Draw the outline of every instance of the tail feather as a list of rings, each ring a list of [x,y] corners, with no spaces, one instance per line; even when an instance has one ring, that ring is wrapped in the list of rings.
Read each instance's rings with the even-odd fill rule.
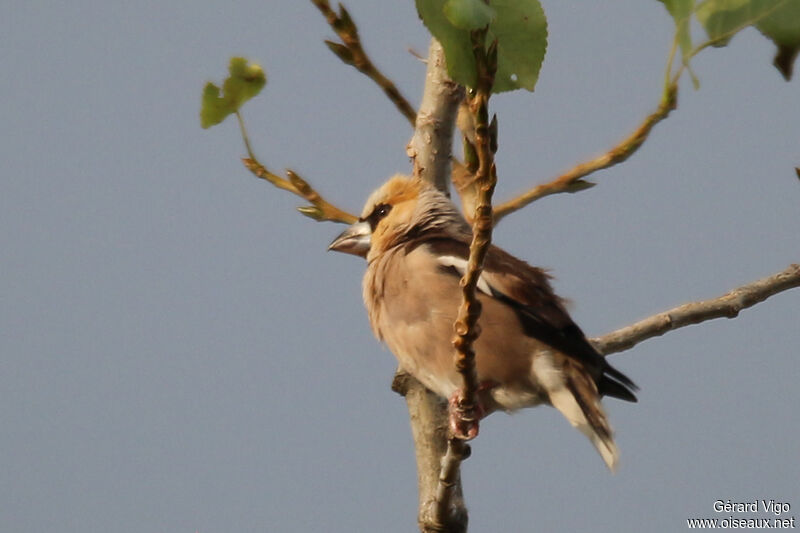
[[[609,364],[606,364],[603,372],[609,375],[615,380],[621,383],[626,387],[631,389],[634,391],[638,390],[638,386],[629,378],[623,373],[618,370]]]
[[[603,375],[597,384],[599,392],[601,396],[607,396],[635,403],[638,401],[635,395],[630,388],[613,379],[606,375]]]
[[[566,361],[559,373],[552,367],[548,368],[546,379],[540,380],[547,390],[551,404],[577,429],[587,436],[612,472],[616,470],[619,453],[613,438],[613,433],[601,403],[598,388],[591,376],[581,368]],[[548,362],[541,360],[533,366],[538,377],[544,377],[542,371],[552,360]]]
[[[616,369],[607,362],[604,366],[602,375],[598,384],[600,394],[615,397],[627,401],[638,402],[634,392],[638,390],[638,386],[624,374]]]

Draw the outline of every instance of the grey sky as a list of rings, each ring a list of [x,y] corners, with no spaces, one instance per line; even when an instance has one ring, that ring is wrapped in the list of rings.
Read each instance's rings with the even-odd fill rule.
[[[0,532],[85,532],[414,531],[417,483],[405,405],[389,388],[395,358],[373,338],[360,300],[361,261],[324,250],[341,226],[314,223],[293,211],[300,201],[254,179],[237,160],[244,152],[234,121],[201,131],[197,114],[202,85],[223,79],[229,56],[243,54],[264,66],[270,83],[244,110],[256,152],[273,170],[292,167],[338,204],[356,212],[369,192],[391,174],[410,170],[404,149],[411,129],[375,86],[333,57],[321,41],[333,34],[309,2],[74,2],[6,2],[0,11],[0,122],[3,126],[0,224]],[[621,452],[620,472],[612,477],[590,445],[551,408],[488,418],[463,470],[473,531],[683,531],[688,517],[714,517],[715,499],[788,501],[800,516],[798,310],[800,292],[783,293],[730,321],[717,321],[667,334],[612,359],[641,386],[640,404],[606,403]],[[786,83],[771,65],[773,44],[749,29],[724,49],[704,51],[693,64],[703,87],[683,83],[679,108],[628,163],[591,177],[600,184],[589,192],[545,199],[498,226],[497,243],[531,263],[552,268],[558,292],[574,301],[572,316],[593,336],[686,301],[711,297],[800,261],[800,186],[792,167],[800,165],[799,82]],[[660,2],[632,1],[603,3],[545,2],[550,42],[536,92],[502,95],[492,101],[500,123],[499,201],[620,141],[657,104],[673,24]],[[370,54],[416,105],[421,94],[424,66],[406,50],[426,51],[428,38],[410,1],[385,3],[347,1]]]

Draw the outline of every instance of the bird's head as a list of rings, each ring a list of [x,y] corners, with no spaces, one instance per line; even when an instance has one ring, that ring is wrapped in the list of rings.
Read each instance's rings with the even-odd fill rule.
[[[370,258],[412,238],[419,237],[432,230],[447,228],[460,231],[470,231],[463,218],[447,196],[428,183],[418,179],[400,175],[395,175],[370,195],[358,221],[349,227],[332,242],[328,249],[360,256]]]

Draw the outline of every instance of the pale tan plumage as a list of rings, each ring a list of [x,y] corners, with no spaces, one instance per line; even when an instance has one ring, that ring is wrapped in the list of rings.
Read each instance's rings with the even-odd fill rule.
[[[396,175],[370,196],[360,220],[331,243],[331,249],[367,257],[368,265],[363,284],[364,300],[374,333],[394,352],[402,367],[439,395],[450,399],[463,384],[454,366],[453,327],[460,301],[459,280],[466,267],[471,229],[449,199],[431,186],[418,180]],[[553,293],[546,274],[492,245],[477,289],[483,310],[479,322],[481,333],[475,343],[476,365],[479,382],[484,384],[478,399],[486,414],[496,410],[511,411],[544,403],[552,405],[592,441],[610,469],[615,469],[618,453],[600,398],[604,394],[635,402],[635,385],[625,376],[611,367],[594,349],[568,315],[560,299]]]

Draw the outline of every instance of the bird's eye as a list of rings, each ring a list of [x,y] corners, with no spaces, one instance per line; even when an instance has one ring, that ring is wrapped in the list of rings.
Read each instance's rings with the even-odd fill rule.
[[[389,212],[391,210],[391,206],[386,204],[380,204],[376,209],[376,215],[378,219],[385,217]]]
[[[385,217],[391,210],[392,206],[388,204],[377,204],[370,215],[366,219],[369,223],[373,231],[377,225],[379,221]]]

